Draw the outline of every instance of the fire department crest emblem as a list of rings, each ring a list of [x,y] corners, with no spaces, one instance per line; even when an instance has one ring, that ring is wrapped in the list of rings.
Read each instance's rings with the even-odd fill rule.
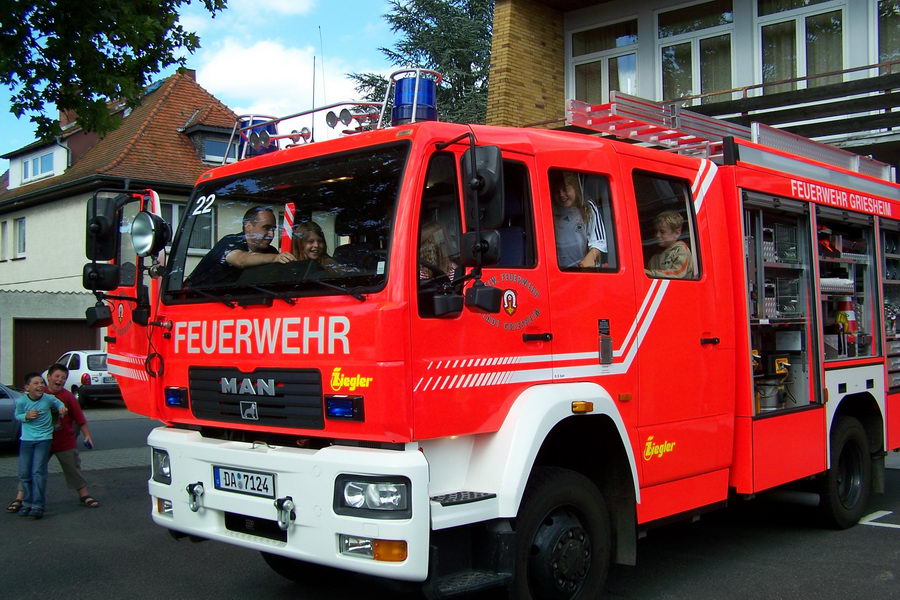
[[[505,312],[510,316],[511,316],[516,312],[517,308],[517,296],[516,292],[510,289],[506,289],[508,290],[504,290],[503,295],[502,305]]]
[[[117,318],[119,325],[122,325],[124,318],[124,307],[122,303],[118,303],[117,310]]]

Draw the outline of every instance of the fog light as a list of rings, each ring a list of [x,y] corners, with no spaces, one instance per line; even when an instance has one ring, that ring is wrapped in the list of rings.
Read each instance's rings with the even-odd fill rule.
[[[152,479],[157,482],[167,484],[171,484],[171,474],[170,459],[167,451],[155,448],[152,448],[152,459],[151,463],[152,469]]]
[[[408,556],[408,550],[406,541],[400,540],[383,540],[340,534],[339,539],[341,553],[348,555],[371,559],[383,562],[404,562]]]
[[[373,539],[340,534],[340,550],[342,554],[357,556],[372,559],[374,556],[373,543]]]
[[[160,498],[156,499],[157,508],[157,512],[162,515],[169,516],[173,516],[173,506],[172,501]]]

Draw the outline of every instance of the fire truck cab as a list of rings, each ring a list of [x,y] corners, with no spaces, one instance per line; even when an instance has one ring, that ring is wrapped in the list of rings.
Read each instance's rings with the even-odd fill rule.
[[[572,105],[569,120],[580,132],[459,125],[423,119],[415,105],[388,127],[370,127],[338,139],[307,144],[253,118],[235,130],[247,157],[201,175],[173,242],[151,190],[99,193],[89,204],[86,285],[99,295],[89,320],[108,327],[109,363],[130,409],[166,423],[152,433],[151,519],[172,532],[257,549],[277,573],[302,581],[319,565],[423,584],[428,597],[444,597],[493,586],[506,586],[514,598],[594,598],[601,592],[610,561],[634,564],[639,533],[664,518],[692,516],[741,496],[800,481],[821,495],[819,511],[834,527],[851,527],[864,513],[870,492],[881,489],[885,453],[900,446],[900,350],[894,318],[900,309],[900,195],[888,167],[764,128],[745,131],[620,94],[607,106]],[[133,220],[131,243],[119,233]]]

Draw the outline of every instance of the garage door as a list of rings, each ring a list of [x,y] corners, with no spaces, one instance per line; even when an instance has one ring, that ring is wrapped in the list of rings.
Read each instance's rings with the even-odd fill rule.
[[[80,349],[99,349],[99,330],[89,328],[84,320],[32,319],[15,319],[13,328],[14,362],[13,368],[15,385],[21,385],[23,376],[30,371],[41,372],[66,351]]]

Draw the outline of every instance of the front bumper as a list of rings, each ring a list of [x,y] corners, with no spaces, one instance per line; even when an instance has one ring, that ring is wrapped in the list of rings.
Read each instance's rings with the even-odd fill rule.
[[[118,384],[115,383],[111,384],[92,384],[81,386],[78,391],[85,396],[92,399],[101,398],[121,398],[121,392]]]
[[[162,427],[152,430],[147,444],[169,452],[172,480],[171,485],[149,480],[152,518],[156,524],[179,532],[332,567],[383,577],[423,582],[427,577],[430,524],[428,489],[428,468],[424,456],[416,450],[399,451],[340,446],[333,446],[317,450],[271,446],[204,438],[196,431]],[[406,476],[411,482],[410,498],[411,516],[405,519],[384,519],[339,515],[333,509],[335,478],[342,474],[377,476]],[[242,516],[277,522],[278,512],[272,499],[214,489],[213,465],[275,474],[275,498],[291,497],[295,505],[295,517],[289,524],[284,541],[236,530],[232,524]],[[374,539],[406,541],[408,557],[403,562],[384,562],[340,553],[340,534]],[[191,510],[188,486],[201,482],[204,490],[197,512]],[[171,502],[171,512],[160,512],[158,499]]]

